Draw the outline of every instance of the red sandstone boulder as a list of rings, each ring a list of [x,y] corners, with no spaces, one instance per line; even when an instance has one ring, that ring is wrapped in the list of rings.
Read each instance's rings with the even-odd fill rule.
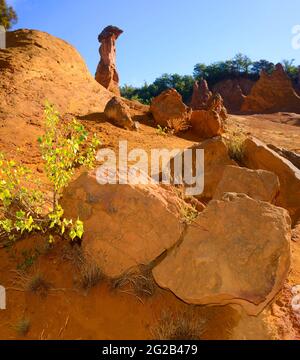
[[[295,91],[291,81],[285,72],[281,64],[277,64],[274,72],[270,75],[263,71],[258,82],[253,87],[249,95],[245,99],[243,104],[241,110],[245,112],[256,113],[268,113],[285,111],[290,112],[300,113],[300,98]]]
[[[107,26],[101,33],[98,38],[98,39],[101,44],[99,51],[101,58],[100,62],[97,68],[95,77],[97,82],[99,83],[107,89],[120,97],[119,81],[119,77],[116,68],[116,41],[123,32],[122,30],[114,26]]]
[[[223,100],[219,93],[211,96],[208,100],[206,104],[206,110],[201,110],[193,111],[191,119],[192,129],[193,133],[197,134],[201,138],[211,138],[220,135],[225,132],[224,126],[228,116],[227,111],[223,104]]]
[[[137,130],[137,128],[136,124],[132,119],[131,115],[131,111],[130,109],[122,99],[117,97],[113,97],[107,104],[105,108],[104,113],[107,118],[111,120],[118,126],[128,130]]]
[[[221,180],[218,185],[214,195],[214,199],[221,199],[226,192],[242,193],[254,199],[273,203],[279,193],[280,185],[277,175],[269,171],[261,170],[252,170],[245,168],[234,166],[226,166]]]
[[[219,183],[222,178],[226,165],[238,165],[232,160],[231,160],[228,154],[228,149],[223,139],[219,137],[220,138],[215,138],[206,140],[201,143],[195,145],[188,150],[192,150],[193,157],[191,167],[191,173],[195,176],[197,172],[196,154],[197,150],[202,149],[204,150],[204,188],[202,193],[195,196],[200,200],[206,201],[212,199]],[[170,166],[172,178],[174,179],[176,178],[174,169],[176,168],[175,165],[178,161],[178,157],[184,158],[184,155],[187,150],[178,155],[170,161]],[[185,188],[190,188],[189,184],[185,184]]]
[[[249,138],[244,141],[243,150],[244,155],[243,160],[244,164],[249,168],[256,169],[262,169],[270,171],[274,173],[278,176],[280,183],[280,193],[276,200],[276,205],[280,206],[288,210],[294,222],[300,219],[300,170],[294,166],[291,162],[281,156],[274,151],[267,147],[268,146],[256,138]]]
[[[183,103],[181,95],[174,89],[170,89],[165,91],[155,98],[153,100],[150,107],[150,112],[152,113],[156,123],[163,127],[167,127],[175,131],[175,133],[186,130],[190,127],[191,123],[191,116],[192,110]]]
[[[290,268],[290,251],[291,229],[290,217],[285,209],[279,208],[266,202],[258,201],[241,194],[228,193],[224,195],[223,199],[210,202],[208,206],[188,228],[181,243],[167,254],[166,258],[153,270],[154,279],[162,288],[171,290],[178,297],[189,304],[204,305],[216,305],[239,304],[251,315],[258,315],[282,288]]]
[[[157,185],[101,185],[97,182],[95,173],[88,173],[82,175],[69,186],[64,195],[62,203],[66,216],[75,219],[79,218],[84,221],[85,232],[82,243],[83,251],[91,256],[105,274],[111,277],[118,277],[133,267],[140,265],[148,265],[168,249],[175,245],[181,238],[183,227],[181,216],[181,208],[189,206],[184,202],[173,192]]]
[[[198,111],[193,111],[191,119],[192,131],[199,136],[199,138],[205,139],[214,137],[220,135],[224,132],[224,129],[222,121],[216,111],[196,110]]]

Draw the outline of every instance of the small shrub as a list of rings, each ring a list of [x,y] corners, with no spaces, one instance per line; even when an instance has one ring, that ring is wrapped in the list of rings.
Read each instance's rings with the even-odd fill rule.
[[[193,206],[183,205],[180,210],[181,216],[184,223],[189,224],[193,223],[197,218],[199,214],[199,213],[195,207],[196,206]]]
[[[163,137],[167,136],[168,132],[168,128],[167,127],[163,128],[162,126],[158,125],[156,131],[157,135],[161,136],[165,136]]]
[[[242,163],[244,156],[244,150],[243,145],[246,138],[246,136],[242,134],[233,134],[229,136],[229,137],[226,141],[228,149],[228,152],[231,159],[234,160],[239,163]]]
[[[104,275],[98,266],[98,265],[93,262],[84,262],[81,267],[80,272],[80,278],[79,282],[81,287],[85,290],[88,290],[98,285],[101,281],[105,279]]]
[[[19,320],[15,326],[14,327],[15,330],[19,336],[26,336],[28,334],[30,327],[30,320],[25,318],[24,318],[20,320]]]
[[[172,313],[169,311],[163,311],[159,320],[157,324],[151,331],[152,336],[154,340],[200,340],[203,333],[205,329],[206,321],[205,319],[201,318],[197,312],[191,310],[180,313]]]
[[[78,166],[94,167],[96,148],[100,144],[95,135],[87,146],[88,134],[83,125],[75,120],[65,124],[61,121],[59,114],[52,105],[46,104],[45,114],[46,118],[46,133],[39,140],[43,160],[45,161],[45,172],[51,185],[53,195],[50,202],[42,188],[41,183],[35,178],[30,170],[23,166],[5,158],[4,154],[0,153],[0,243],[7,240],[14,241],[23,235],[38,231],[49,234],[49,243],[54,243],[54,235],[66,236],[73,241],[77,238],[81,239],[84,231],[83,224],[78,218],[73,224],[72,220],[64,218],[64,211],[60,205],[59,200],[63,190],[70,182]]]

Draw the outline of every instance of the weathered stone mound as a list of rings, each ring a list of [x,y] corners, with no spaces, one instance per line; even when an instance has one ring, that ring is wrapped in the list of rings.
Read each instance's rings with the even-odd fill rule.
[[[148,265],[165,251],[175,245],[181,238],[183,227],[180,216],[180,208],[188,205],[182,201],[172,192],[155,185],[101,185],[97,183],[95,174],[90,173],[81,175],[67,190],[62,202],[66,216],[70,216],[75,219],[79,216],[85,223],[85,233],[82,244],[84,251],[88,253],[93,257],[105,274],[111,277],[118,277],[131,268],[140,265]]]
[[[108,26],[99,34],[98,40],[101,45],[99,51],[101,59],[97,68],[95,77],[97,82],[98,82],[107,89],[112,92],[119,96],[120,96],[119,81],[119,76],[116,67],[116,41],[123,31],[117,27],[113,26]]]
[[[240,111],[243,103],[247,95],[249,95],[253,86],[254,86],[255,82],[249,79],[243,78],[239,78],[237,79],[230,79],[224,80],[216,84],[213,88],[213,93],[219,93],[222,97],[224,101],[225,106],[229,112],[236,112]]]
[[[153,99],[150,108],[151,113],[152,113],[156,123],[162,127],[167,127],[173,130],[177,133],[178,132],[187,130],[191,124],[191,116],[192,110],[183,103],[181,95],[174,89],[168,89]]]
[[[256,113],[269,113],[282,111],[300,113],[300,98],[294,89],[291,81],[285,72],[281,64],[277,64],[275,69],[271,75],[264,72],[262,72],[259,80],[253,87],[249,95],[245,99],[241,109],[243,112]]]
[[[290,219],[287,211],[265,202],[258,201],[241,194],[227,193],[222,200],[213,200],[199,216],[194,224],[190,225],[180,245],[172,250],[166,257],[152,272],[156,281],[162,288],[171,290],[174,294],[187,303],[201,305],[212,304],[216,305],[239,304],[243,306],[249,315],[259,314],[281,289],[288,273],[290,266],[290,251],[291,229]]]
[[[278,176],[280,183],[280,191],[278,196],[275,204],[288,210],[294,222],[297,222],[300,218],[300,170],[294,166],[291,162],[281,156],[274,151],[267,147],[267,145],[260,141],[254,138],[247,138],[244,144],[244,160],[243,158],[244,163],[248,168],[257,169],[262,169],[270,171],[274,173]]]
[[[37,135],[40,130],[40,126],[44,123],[44,107],[46,99],[54,104],[62,114],[84,115],[103,111],[106,104],[113,95],[96,82],[89,72],[85,63],[76,49],[64,41],[43,32],[30,30],[19,30],[7,33],[7,49],[0,50],[0,131],[1,143],[6,150],[11,148],[15,150],[14,144],[19,142],[15,139],[24,139],[24,143],[36,142]],[[26,132],[26,139],[23,137]]]

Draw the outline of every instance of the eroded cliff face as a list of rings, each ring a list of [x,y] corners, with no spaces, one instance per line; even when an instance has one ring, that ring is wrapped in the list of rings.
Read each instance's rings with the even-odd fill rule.
[[[119,80],[119,76],[116,67],[116,41],[123,32],[122,30],[114,26],[107,26],[101,33],[98,38],[101,45],[99,51],[101,59],[97,68],[95,77],[97,82],[116,95],[120,97]]]
[[[243,78],[239,78],[237,79],[230,79],[224,80],[216,84],[213,88],[213,93],[219,93],[222,97],[224,101],[224,104],[228,111],[233,113],[235,112],[239,112],[246,97],[250,93],[253,86],[254,86],[255,82],[249,79]]]
[[[274,72],[270,75],[264,72],[262,72],[259,80],[253,87],[249,95],[245,99],[241,108],[242,112],[257,113],[269,113],[282,111],[300,113],[300,96],[298,95],[293,87],[292,83],[288,76],[285,72],[281,64],[277,64]]]

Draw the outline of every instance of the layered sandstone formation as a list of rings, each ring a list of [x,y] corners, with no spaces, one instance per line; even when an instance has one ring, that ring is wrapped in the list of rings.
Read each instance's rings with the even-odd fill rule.
[[[206,110],[208,102],[212,96],[212,92],[210,91],[208,86],[207,81],[202,79],[201,81],[197,81],[194,83],[193,90],[192,98],[190,106],[193,110]]]
[[[122,30],[114,26],[108,26],[101,32],[98,38],[101,45],[99,51],[101,59],[99,64],[97,68],[95,77],[97,82],[99,83],[107,89],[120,97],[119,78],[118,73],[116,67],[116,41],[123,32]]]
[[[245,99],[241,109],[243,112],[256,113],[269,113],[282,111],[300,113],[300,98],[294,89],[291,81],[285,72],[281,64],[277,64],[275,70],[270,75],[263,71],[262,72],[259,80],[253,87],[249,95]]]

